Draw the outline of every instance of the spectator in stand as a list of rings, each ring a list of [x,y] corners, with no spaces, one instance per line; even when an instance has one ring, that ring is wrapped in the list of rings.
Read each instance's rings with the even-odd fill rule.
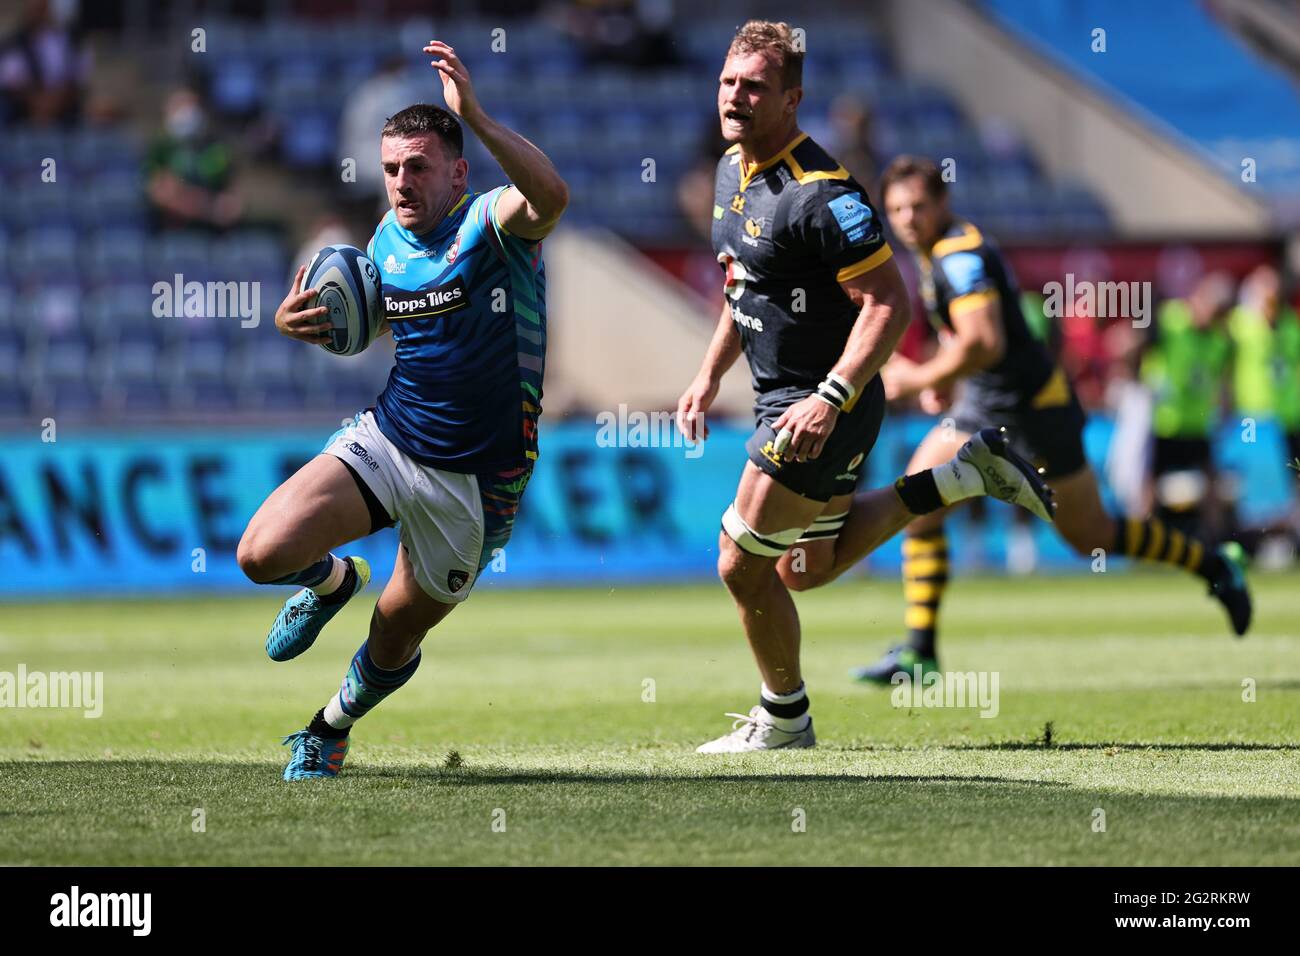
[[[671,32],[673,6],[666,0],[596,0],[567,7],[560,20],[561,27],[579,46],[587,65],[614,64],[648,70],[657,70],[679,63],[679,58]]]
[[[90,55],[75,29],[76,3],[51,3],[46,0],[27,0],[18,30],[0,44],[0,121],[25,122],[39,125],[70,124],[78,119],[91,62]]]
[[[148,192],[160,228],[209,228],[223,230],[236,224],[242,214],[242,200],[233,186],[233,163],[230,149],[209,131],[207,116],[199,96],[192,89],[182,88],[171,93],[166,100],[164,132],[154,141],[147,160]]]

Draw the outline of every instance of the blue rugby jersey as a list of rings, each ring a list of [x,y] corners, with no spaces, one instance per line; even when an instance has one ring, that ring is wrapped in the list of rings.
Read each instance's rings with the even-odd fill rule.
[[[529,465],[537,456],[537,421],[540,414],[545,350],[545,281],[540,242],[514,237],[497,223],[494,209],[505,186],[482,193],[468,193],[433,231],[418,237],[398,224],[391,210],[384,216],[366,250],[380,270],[387,319],[396,343],[396,362],[375,407],[375,418],[385,436],[413,459],[441,469],[463,473],[492,472]]]

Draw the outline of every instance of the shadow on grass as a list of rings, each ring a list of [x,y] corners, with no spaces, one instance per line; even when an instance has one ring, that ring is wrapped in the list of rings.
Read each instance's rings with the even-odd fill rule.
[[[1291,752],[1300,751],[1300,743],[1218,742],[1195,743],[1127,742],[1069,742],[1046,744],[1035,741],[1011,741],[976,744],[954,744],[932,749],[958,751],[1078,751],[1101,750],[1136,751],[1205,751],[1209,752],[1228,751],[1272,751]],[[846,748],[848,752],[892,751],[897,752],[919,751],[927,748],[882,746],[878,747]]]
[[[528,769],[516,772],[500,765],[448,768],[433,765],[396,767],[356,765],[345,768],[341,780],[418,780],[445,785],[471,787],[547,784],[576,785],[633,785],[651,783],[751,783],[916,784],[921,785],[980,784],[1063,787],[1061,782],[986,775],[934,774],[815,774],[759,772],[747,773],[597,772]],[[185,780],[168,779],[164,785],[189,784],[200,778],[230,775],[232,768],[201,761],[107,759],[29,762],[0,761],[0,775],[14,773],[12,780],[36,780],[48,776],[117,773],[155,779],[161,774],[184,774]],[[282,763],[250,762],[239,767],[239,778],[254,777],[278,784],[283,768]],[[43,810],[0,811],[0,816],[29,816],[50,811]]]

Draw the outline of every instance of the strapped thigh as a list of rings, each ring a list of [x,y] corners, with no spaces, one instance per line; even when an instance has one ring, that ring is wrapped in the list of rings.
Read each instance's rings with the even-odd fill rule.
[[[743,551],[756,556],[776,558],[785,553],[800,537],[805,531],[800,527],[761,535],[755,532],[740,516],[733,500],[722,516],[722,529]]]

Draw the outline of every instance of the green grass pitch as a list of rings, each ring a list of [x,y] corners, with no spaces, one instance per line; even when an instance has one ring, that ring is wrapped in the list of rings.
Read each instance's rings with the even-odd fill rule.
[[[695,755],[692,748],[728,728],[725,711],[747,711],[757,698],[757,677],[728,599],[720,586],[518,591],[485,589],[426,638],[424,664],[413,681],[358,725],[344,775],[337,780],[285,784],[280,736],[295,730],[334,690],[370,616],[373,592],[346,608],[307,655],[286,665],[268,662],[262,649],[266,628],[288,590],[270,589],[246,598],[10,605],[0,620],[0,671],[104,671],[104,712],[97,720],[66,709],[0,709],[0,864],[1246,864],[1300,865],[1300,575],[1255,575],[1257,614],[1253,635],[1237,642],[1200,585],[1170,573],[1026,579],[958,579],[945,606],[945,668],[1000,673],[1000,713],[985,719],[972,709],[893,708],[889,691],[851,685],[846,671],[880,653],[901,625],[898,581],[851,581],[797,597],[803,615],[805,668],[820,742],[817,750],[718,757]],[[1242,700],[1245,680],[1254,680],[1255,701]]]

